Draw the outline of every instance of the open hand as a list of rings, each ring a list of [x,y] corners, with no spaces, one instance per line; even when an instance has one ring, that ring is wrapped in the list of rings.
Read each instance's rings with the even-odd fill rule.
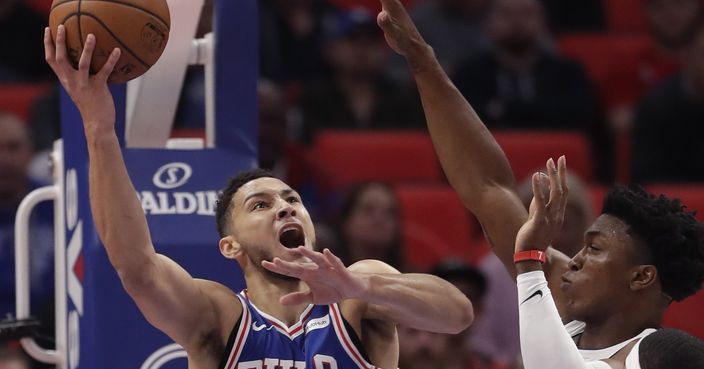
[[[280,302],[285,305],[295,305],[304,303],[321,304],[329,304],[352,298],[360,297],[366,287],[365,280],[357,273],[350,272],[344,265],[340,259],[327,249],[320,253],[302,246],[293,250],[310,260],[288,262],[278,258],[274,258],[273,262],[263,261],[262,266],[272,272],[300,279],[307,285],[308,290],[288,294],[281,297]]]
[[[86,37],[77,70],[72,66],[67,56],[66,37],[66,31],[64,25],[59,25],[56,34],[56,45],[52,40],[50,29],[46,27],[44,35],[45,58],[57,77],[80,111],[87,132],[95,130],[114,130],[115,114],[114,102],[107,85],[107,80],[120,57],[120,50],[116,48],[112,52],[101,70],[91,76],[90,69],[91,61],[96,43],[96,38],[92,33]]]
[[[558,159],[557,168],[552,158],[548,160],[546,165],[548,176],[543,173],[535,173],[532,178],[533,198],[530,205],[528,219],[518,232],[516,240],[516,252],[530,250],[545,250],[560,232],[564,220],[564,216],[567,203],[568,192],[566,168],[566,160],[564,156]],[[549,187],[549,193],[547,197],[543,190],[544,187]]]

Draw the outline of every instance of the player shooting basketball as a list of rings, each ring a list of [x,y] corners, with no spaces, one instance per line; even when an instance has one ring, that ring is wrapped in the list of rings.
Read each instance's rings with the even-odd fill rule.
[[[437,332],[454,333],[464,330],[473,320],[472,306],[463,293],[442,279],[427,274],[401,274],[381,261],[367,260],[345,267],[337,257],[327,250],[321,253],[312,250],[316,240],[311,219],[298,194],[283,182],[262,171],[245,172],[231,181],[220,198],[216,216],[221,238],[219,245],[223,257],[239,262],[249,289],[238,294],[217,282],[195,279],[168,257],[157,253],[152,245],[146,220],[125,166],[115,130],[115,106],[106,82],[120,55],[120,50],[114,50],[98,74],[90,75],[88,70],[97,39],[88,34],[76,71],[67,60],[65,28],[58,28],[55,45],[47,28],[44,38],[46,59],[79,109],[82,117],[90,161],[89,172],[91,208],[95,224],[108,255],[124,286],[148,321],[186,349],[190,368],[396,368],[398,363],[396,324]]]
[[[554,298],[569,333],[579,347],[584,358],[590,360],[613,359],[623,364],[636,340],[658,327],[670,302],[682,300],[700,289],[704,280],[704,228],[675,200],[650,195],[639,189],[618,189],[607,195],[603,213],[585,233],[583,249],[572,259],[544,244],[522,243],[517,254],[518,266],[513,264],[518,231],[528,218],[515,189],[515,180],[504,153],[471,107],[449,80],[398,0],[381,0],[385,10],[378,19],[392,48],[408,59],[421,95],[430,133],[446,175],[468,209],[477,216],[494,250],[512,275],[534,270],[541,262]],[[564,180],[565,162],[563,158],[557,165],[551,160],[547,163],[553,189]],[[557,366],[544,355],[537,359],[540,368],[566,368]],[[546,339],[533,341],[547,347],[558,344]],[[524,359],[532,353],[523,351]]]

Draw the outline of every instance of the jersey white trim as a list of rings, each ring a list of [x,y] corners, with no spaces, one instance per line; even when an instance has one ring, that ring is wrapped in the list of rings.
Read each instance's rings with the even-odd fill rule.
[[[649,328],[644,330],[638,335],[624,341],[620,343],[602,349],[594,350],[586,350],[580,349],[579,351],[582,356],[585,360],[602,360],[610,358],[626,346],[635,340],[639,340],[648,335],[656,331],[655,329]],[[635,346],[631,349],[631,353],[635,347]]]
[[[242,305],[243,309],[241,320],[236,337],[233,343],[230,355],[225,366],[226,369],[233,369],[237,363],[242,352],[246,340],[249,336],[252,318],[246,303],[242,297],[238,295],[238,299]]]
[[[644,336],[638,340],[638,341],[633,347],[626,358],[625,365],[626,369],[641,369],[639,357],[639,348],[642,341],[645,336]],[[647,333],[649,334],[653,332]]]
[[[330,305],[330,312],[333,318],[333,326],[338,339],[342,347],[355,364],[361,369],[379,369],[372,364],[367,362],[352,341],[345,327],[339,307],[336,303]]]
[[[275,329],[292,340],[304,333],[304,327],[303,323],[308,319],[313,309],[314,305],[310,304],[306,307],[300,315],[298,321],[290,327],[275,317],[268,314],[259,309],[248,297],[247,290],[243,290],[241,293],[249,304],[263,317],[270,322]]]

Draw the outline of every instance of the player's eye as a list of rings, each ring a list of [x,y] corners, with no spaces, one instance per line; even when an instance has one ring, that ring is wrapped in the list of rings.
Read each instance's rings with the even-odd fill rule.
[[[252,208],[254,210],[263,209],[267,207],[267,206],[266,202],[262,201],[255,202]]]
[[[301,201],[295,196],[291,196],[287,198],[286,201],[290,203],[297,203]]]

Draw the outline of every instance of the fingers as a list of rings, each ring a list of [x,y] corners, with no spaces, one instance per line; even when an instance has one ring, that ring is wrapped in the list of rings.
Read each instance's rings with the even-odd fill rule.
[[[86,38],[84,45],[83,51],[80,58],[78,65],[78,69],[81,73],[81,75],[87,76],[89,75],[91,62],[96,43],[94,34],[89,34]]]
[[[53,69],[56,56],[55,55],[55,47],[52,38],[50,28],[46,27],[44,31],[44,41],[45,59],[47,62]]]
[[[328,263],[324,255],[320,253],[308,248],[304,246],[300,246],[295,250],[298,251],[302,256],[307,257],[312,261],[320,266],[327,265]]]
[[[547,162],[546,165],[549,181],[550,192],[549,199],[546,206],[550,207],[552,205],[557,205],[559,201],[559,197],[561,194],[560,182],[559,181],[557,169],[554,161],[551,157]]]
[[[266,269],[272,272],[296,278],[300,278],[300,277],[305,271],[318,269],[318,265],[309,263],[304,264],[285,261],[279,258],[274,258],[273,262],[266,261],[262,261],[262,266]]]
[[[566,207],[569,191],[567,179],[566,157],[563,154],[558,160],[558,174],[562,191],[562,201],[559,206],[562,208]]]
[[[121,51],[119,48],[114,48],[107,60],[99,72],[96,77],[106,82],[108,78],[113,71],[115,66],[120,59]]]
[[[64,25],[59,25],[56,33],[55,48],[56,46],[55,53],[55,61],[58,67],[66,63],[67,54],[66,43],[66,33]]]
[[[305,303],[313,303],[313,295],[311,291],[301,291],[297,292],[290,293],[285,295],[280,298],[280,303],[283,305],[297,305]]]
[[[344,269],[345,267],[344,263],[335,255],[328,249],[327,248],[323,250],[323,253],[328,262],[335,268],[340,268]]]
[[[539,172],[533,174],[532,181],[532,185],[533,195],[535,200],[540,207],[540,208],[544,208],[546,204],[544,192],[542,186],[543,179],[545,178],[545,174]]]

